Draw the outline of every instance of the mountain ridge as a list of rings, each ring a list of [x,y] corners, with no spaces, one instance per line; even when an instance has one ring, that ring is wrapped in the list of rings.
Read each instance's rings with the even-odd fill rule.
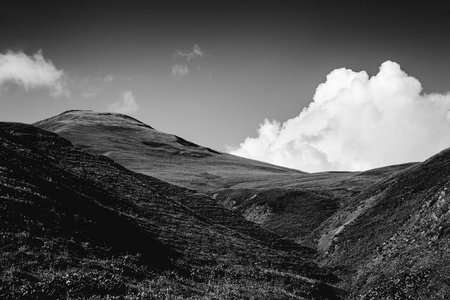
[[[58,133],[86,151],[96,154],[104,154],[124,166],[136,172],[156,177],[174,184],[192,189],[213,197],[228,208],[237,210],[249,220],[258,220],[261,226],[278,234],[313,247],[320,236],[314,229],[318,228],[327,218],[331,217],[346,200],[366,187],[406,166],[380,168],[369,172],[327,172],[311,174],[251,160],[223,153],[217,154],[204,147],[197,145],[193,148],[191,142],[178,143],[179,137],[142,126],[135,126],[135,122],[124,118],[120,114],[98,113],[91,111],[70,111],[34,124],[38,127]],[[288,203],[296,200],[298,209],[291,210],[288,205],[278,205],[277,203]],[[310,209],[322,213],[315,214],[307,214]]]
[[[0,262],[7,270],[2,279],[9,292],[0,289],[6,295],[22,295],[11,287],[18,285],[33,295],[43,287],[55,295],[88,293],[81,288],[87,278],[97,284],[98,295],[130,294],[149,290],[135,281],[137,275],[157,290],[163,286],[147,277],[151,274],[166,286],[177,287],[171,293],[186,299],[213,289],[217,297],[226,299],[260,297],[264,299],[292,298],[321,299],[447,299],[450,294],[450,281],[446,280],[450,263],[450,147],[422,162],[396,165],[359,172],[335,172],[307,173],[237,157],[201,146],[175,135],[167,134],[126,115],[75,110],[35,123],[37,127],[16,123],[0,123],[1,155],[6,159],[0,160],[0,193],[2,219],[10,244],[2,244],[7,254]],[[64,271],[49,281],[49,270],[44,270],[47,279],[36,276],[36,245],[43,241],[50,245],[44,253],[86,275],[81,279]],[[98,262],[96,268],[117,279],[111,286],[105,285],[105,279],[79,254],[82,248],[92,257],[104,259],[123,270],[130,267],[144,271],[123,276]],[[40,232],[34,223],[21,223],[15,215],[28,214],[26,220],[32,220],[34,211],[25,207],[44,203],[54,215],[38,210],[37,224],[45,224],[47,234],[33,238],[30,232]],[[79,217],[67,221],[79,229],[74,237],[69,239],[53,234],[70,232],[61,220],[71,210]],[[115,228],[121,241],[144,240],[151,244],[133,243],[129,246],[118,244],[107,234],[100,234],[108,227]],[[60,280],[70,275],[77,283],[74,291]],[[84,206],[104,217],[100,222],[95,213],[89,214],[79,209]],[[8,226],[16,223],[29,231],[15,231]],[[13,262],[26,272],[17,273],[11,266]],[[61,202],[61,191],[66,191],[69,200]],[[51,216],[52,223],[45,223],[41,215]],[[44,266],[53,265],[44,259]],[[61,248],[71,255],[61,254]],[[125,258],[123,251],[132,254]],[[82,263],[74,264],[73,257]],[[19,245],[17,252],[11,245]]]

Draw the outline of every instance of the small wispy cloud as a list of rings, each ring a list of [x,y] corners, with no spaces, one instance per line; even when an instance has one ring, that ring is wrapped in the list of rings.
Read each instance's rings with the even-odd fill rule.
[[[90,91],[81,93],[81,96],[86,99],[93,98],[97,95],[99,91],[95,90],[97,91]]]
[[[103,77],[103,82],[105,83],[109,83],[113,81],[115,79],[113,75],[111,74],[109,74]]]
[[[51,90],[51,95],[55,97],[62,96],[70,97],[70,92],[67,86],[65,74],[63,70],[58,70],[51,61],[44,58],[41,50],[31,56],[29,56],[22,52],[15,52],[9,51],[4,54],[0,54],[0,86],[4,85],[8,83],[13,83],[21,86],[27,90],[41,88],[47,88]]]
[[[71,82],[74,90],[79,91],[81,96],[85,99],[93,98],[103,91],[106,86],[116,79],[111,73],[106,75],[89,76],[82,78],[72,78]]]
[[[176,50],[172,56],[174,60],[175,64],[171,67],[172,76],[177,77],[183,77],[191,73],[189,66],[192,67],[192,61],[197,58],[201,58],[205,55],[198,44],[194,44],[193,48],[188,50]],[[196,69],[199,70],[200,66],[197,65]]]
[[[108,111],[113,112],[125,114],[128,114],[136,112],[139,108],[139,107],[135,99],[135,97],[132,91],[126,91],[126,92],[122,94],[122,101],[116,102],[109,105],[107,109]]]
[[[191,50],[176,50],[174,55],[173,55],[175,59],[178,58],[182,58],[188,60],[186,61],[190,61],[198,57],[203,57],[204,53],[203,52],[197,44],[195,44]]]
[[[182,65],[178,64],[173,66],[172,67],[172,75],[175,76],[180,76],[182,77],[187,75],[191,72],[190,71],[187,65]]]

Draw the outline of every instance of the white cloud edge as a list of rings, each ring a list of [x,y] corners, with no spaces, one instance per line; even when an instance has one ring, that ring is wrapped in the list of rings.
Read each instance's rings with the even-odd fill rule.
[[[64,96],[66,97],[70,97],[70,91],[67,85],[67,80],[65,72],[56,68],[51,60],[45,59],[41,50],[30,56],[21,51],[15,52],[9,50],[4,54],[0,54],[0,87],[12,83],[21,86],[27,91],[34,89],[38,89],[45,88],[50,90],[50,94],[54,97]]]
[[[186,64],[182,65],[181,64],[177,64],[171,67],[171,72],[172,76],[178,76],[183,77],[189,74],[191,72]]]
[[[135,99],[135,97],[132,91],[128,90],[122,94],[122,100],[120,101],[109,104],[107,108],[108,111],[117,113],[126,114],[130,114],[134,113],[138,111],[139,107]]]
[[[179,49],[175,50],[175,52],[173,56],[175,59],[178,58],[182,58],[188,61],[190,61],[198,57],[202,57],[204,56],[204,52],[201,49],[198,44],[194,44],[192,50],[181,50]]]
[[[360,170],[413,161],[421,161],[450,146],[450,94],[422,94],[422,87],[418,80],[406,74],[396,62],[387,61],[381,65],[378,75],[369,77],[365,71],[357,72],[343,68],[334,70],[328,74],[326,81],[318,86],[312,102],[298,116],[283,123],[265,120],[259,127],[257,137],[247,137],[236,150],[230,151],[232,154],[311,172],[338,170],[344,171]]]

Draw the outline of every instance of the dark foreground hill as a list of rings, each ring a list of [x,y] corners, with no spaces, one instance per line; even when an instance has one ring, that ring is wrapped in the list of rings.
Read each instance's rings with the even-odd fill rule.
[[[78,111],[71,111],[38,123],[40,127],[57,132],[89,152],[106,154],[130,169],[162,178],[170,178],[174,183],[193,188],[212,197],[223,206],[241,213],[246,219],[293,240],[316,248],[323,254],[318,259],[321,265],[329,267],[344,280],[339,285],[350,292],[348,299],[450,299],[450,201],[449,197],[450,181],[450,150],[446,150],[422,163],[413,163],[387,167],[361,172],[331,172],[312,174],[286,169],[235,157],[195,145],[172,135],[159,132],[148,126],[126,116]],[[84,132],[94,133],[94,138]]]
[[[87,153],[57,135],[30,125],[14,123],[0,123],[0,251],[0,299],[94,299],[115,297],[122,299],[340,299],[345,293],[332,286],[338,279],[325,269],[319,267],[311,260],[314,250],[296,245],[245,220],[239,213],[226,209],[210,198],[188,189],[175,186],[154,178],[130,171],[106,157]]]
[[[338,212],[341,207],[345,207],[348,200],[370,185],[411,165],[394,166],[363,172],[330,172],[311,174],[234,156],[197,145],[180,137],[159,131],[135,119],[121,114],[99,113],[88,111],[68,111],[61,114],[39,122],[34,125],[58,134],[90,153],[106,155],[118,163],[133,171],[153,176],[172,183],[193,189],[211,196],[226,207],[239,211],[245,218],[281,235],[315,247],[321,234],[317,229],[329,218]]]

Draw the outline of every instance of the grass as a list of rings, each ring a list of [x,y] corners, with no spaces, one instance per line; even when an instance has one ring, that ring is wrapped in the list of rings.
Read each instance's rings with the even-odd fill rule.
[[[164,181],[135,174],[123,178],[109,168],[110,176],[89,176],[93,179],[111,184],[102,188],[118,191],[121,202],[110,193],[101,203],[129,217],[134,225],[151,221],[151,225],[144,230],[156,232],[156,244],[183,255],[171,261],[171,271],[155,272],[156,276],[131,285],[146,295],[160,291],[159,298],[181,297],[195,299],[217,299],[324,298],[343,297],[342,293],[332,286],[338,282],[327,270],[318,267],[312,260],[318,253],[307,247],[301,247],[280,236],[314,247],[325,234],[328,239],[321,262],[345,280],[340,286],[353,291],[349,299],[448,299],[450,295],[450,281],[448,277],[450,220],[446,187],[450,181],[450,153],[445,151],[420,164],[414,163],[392,166],[361,172],[328,172],[311,174],[236,157],[197,145],[176,136],[160,132],[134,119],[124,118],[119,115],[77,111],[64,113],[36,124],[43,128],[57,132],[90,153],[107,155],[131,170],[156,177]],[[122,185],[119,180],[135,181],[137,185],[152,189],[152,195],[141,196],[133,184]],[[101,170],[72,163],[66,166],[98,174]],[[33,183],[21,186],[21,194],[33,191]],[[128,201],[122,201],[129,194],[138,209]],[[27,249],[19,248],[20,257],[26,256]],[[146,204],[146,198],[151,199],[152,207]],[[115,200],[110,203],[106,201],[108,197]],[[166,180],[179,186],[168,185]],[[178,287],[168,291],[168,286]]]
[[[368,297],[398,297],[388,292],[390,279],[396,278],[398,284],[404,287],[407,295],[413,294],[405,288],[414,282],[421,286],[423,295],[427,294],[424,282],[440,282],[437,275],[446,273],[437,266],[448,261],[443,254],[435,261],[435,250],[426,239],[417,247],[410,246],[401,247],[403,238],[416,241],[420,240],[418,233],[406,232],[401,233],[402,228],[423,228],[410,220],[428,210],[422,207],[423,201],[433,198],[437,190],[448,180],[447,155],[444,153],[422,164],[414,163],[380,168],[363,172],[329,172],[310,174],[216,152],[178,137],[160,132],[133,119],[124,118],[117,115],[75,111],[65,113],[36,124],[40,127],[57,132],[85,150],[95,154],[106,154],[129,169],[213,196],[216,201],[185,190],[154,181],[151,185],[173,200],[203,217],[202,221],[215,223],[228,229],[225,235],[231,237],[223,243],[232,254],[221,250],[213,235],[206,235],[204,239],[211,246],[210,250],[196,246],[200,239],[192,243],[194,237],[201,235],[200,231],[191,231],[185,235],[174,235],[176,229],[169,226],[170,220],[164,220],[166,227],[157,229],[165,236],[169,232],[178,240],[170,246],[184,253],[192,253],[196,260],[215,261],[219,256],[227,255],[229,265],[237,265],[236,257],[247,257],[246,267],[260,261],[247,253],[241,236],[250,236],[258,241],[255,253],[262,253],[266,262],[274,255],[279,257],[277,266],[266,265],[244,278],[252,290],[267,289],[266,297],[272,293],[293,298],[298,297],[288,286],[286,282],[281,283],[279,292],[263,287],[265,281],[252,282],[254,276],[259,279],[260,270],[273,270],[272,274],[288,273],[303,277],[306,273],[288,271],[282,263],[290,260],[283,254],[275,254],[276,250],[302,252],[302,258],[313,258],[316,253],[275,238],[277,234],[315,248],[323,234],[330,233],[330,248],[321,263],[331,266],[336,273],[346,279],[346,288],[354,288]],[[211,290],[232,296],[234,291],[247,295],[246,288],[230,277],[222,284],[209,277],[209,283],[196,284],[194,289],[204,294]],[[270,230],[274,236],[247,223],[239,215]],[[443,235],[450,226],[443,221],[442,228],[431,231],[443,232],[437,240],[444,241]],[[438,270],[422,281],[422,271],[429,268]],[[141,213],[131,209],[126,212],[134,218],[146,219]],[[426,259],[418,259],[417,253],[427,253]],[[411,259],[417,263],[413,267],[407,264]],[[271,286],[277,286],[279,278],[271,282]],[[387,250],[387,244],[393,244],[393,250]],[[218,207],[216,202],[220,202],[224,207]],[[169,240],[164,240],[164,244],[171,244]],[[218,232],[211,228],[207,232]],[[190,245],[187,249],[179,245]],[[203,271],[210,267],[201,266]]]
[[[4,299],[210,299],[298,299],[302,297],[309,299],[340,299],[346,293],[332,286],[339,280],[327,270],[318,266],[310,258],[313,249],[298,246],[245,220],[239,213],[225,208],[209,197],[126,169],[107,158],[86,153],[58,136],[29,125],[3,122],[0,126],[0,248],[2,255],[0,259],[0,297]]]
[[[177,136],[161,132],[134,119],[127,118],[121,115],[96,113],[89,111],[69,111],[35,124],[41,128],[55,132],[66,138],[76,145],[93,154],[106,154],[115,161],[133,171],[152,176],[171,183],[193,189],[202,193],[213,196],[222,203],[235,203],[227,206],[252,220],[261,220],[261,213],[249,218],[249,212],[262,208],[266,211],[270,211],[263,220],[258,221],[261,226],[280,235],[314,247],[321,234],[317,230],[323,222],[345,206],[347,200],[368,186],[406,166],[397,166],[382,168],[360,173],[344,172],[329,172],[312,174],[246,159],[215,151],[187,141]],[[249,200],[254,195],[258,196]]]
[[[18,251],[4,251],[0,263],[2,267],[0,295],[3,299],[116,299],[196,299],[271,299],[285,296],[294,299],[302,297],[316,297],[323,294],[327,286],[316,280],[306,280],[301,275],[269,269],[224,263],[220,263],[209,266],[187,265],[181,260],[176,270],[157,272],[143,263],[140,254],[108,255],[109,250],[84,245],[84,254],[65,241],[45,239],[45,246],[35,247],[29,245],[40,243],[28,233],[21,232],[9,237],[6,243],[13,248],[18,247]],[[329,288],[330,296],[336,292]]]
[[[323,260],[329,265],[335,267],[335,271],[346,278],[347,286],[354,290],[358,299],[447,299],[450,295],[450,282],[445,274],[449,273],[448,265],[450,261],[449,234],[450,223],[448,197],[448,182],[450,182],[450,152],[446,150],[423,163],[415,165],[369,188],[354,198],[347,208],[347,216],[369,201],[373,203],[368,207],[334,239],[329,255]]]

